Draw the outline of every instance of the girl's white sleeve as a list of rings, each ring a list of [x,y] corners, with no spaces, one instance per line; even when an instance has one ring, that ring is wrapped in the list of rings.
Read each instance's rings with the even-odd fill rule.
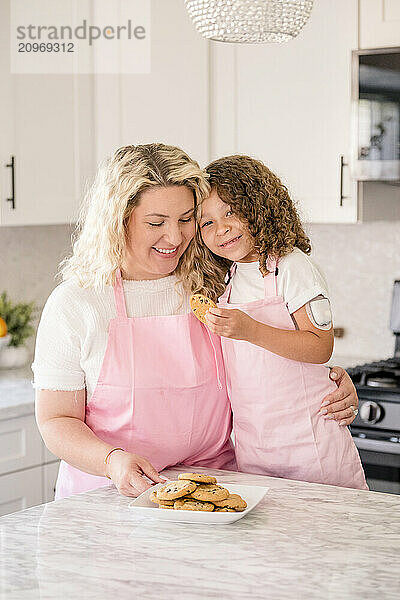
[[[321,295],[329,299],[329,294],[327,282],[320,268],[304,253],[297,249],[290,254],[285,256],[279,261],[277,283],[278,293],[284,298],[290,314],[292,314],[311,300],[317,296]]]
[[[82,318],[76,305],[66,292],[65,285],[61,284],[52,293],[46,303],[42,313],[37,333],[34,361],[32,365],[34,376],[33,387],[41,389],[69,391],[85,388],[85,375],[81,368],[80,363],[82,335],[79,331],[80,326],[82,330]]]

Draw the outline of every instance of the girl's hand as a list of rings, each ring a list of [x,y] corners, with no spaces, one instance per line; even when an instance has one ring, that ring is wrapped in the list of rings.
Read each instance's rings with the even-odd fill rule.
[[[224,337],[249,341],[251,335],[251,331],[255,320],[242,311],[237,309],[223,309],[218,307],[209,309],[205,315],[206,324],[213,333]]]
[[[167,481],[160,477],[158,473],[151,463],[141,456],[118,450],[112,453],[109,460],[107,475],[111,478],[119,493],[125,496],[135,497],[151,487],[151,484],[143,478],[143,474],[155,483],[159,483]]]
[[[356,415],[351,407],[358,410],[358,398],[356,390],[350,377],[346,371],[340,367],[334,366],[330,372],[330,378],[334,380],[339,388],[325,397],[322,402],[320,414],[324,414],[324,418],[337,420],[340,426],[349,426],[354,420]]]

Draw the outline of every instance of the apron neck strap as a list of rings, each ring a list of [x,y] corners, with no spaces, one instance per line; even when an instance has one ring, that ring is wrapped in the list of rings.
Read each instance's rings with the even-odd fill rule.
[[[224,294],[220,297],[220,301],[224,301],[228,303],[229,303],[232,284],[232,280],[233,276],[236,271],[237,267],[236,263],[233,263],[230,268],[226,276],[225,281],[226,286]]]
[[[117,316],[120,317],[127,318],[126,306],[123,287],[122,277],[120,269],[117,269],[116,274],[116,279],[113,287],[114,291],[114,296],[116,308]]]
[[[277,296],[277,286],[278,264],[278,258],[268,257],[266,262],[266,266],[269,272],[264,278],[264,287],[265,297]]]

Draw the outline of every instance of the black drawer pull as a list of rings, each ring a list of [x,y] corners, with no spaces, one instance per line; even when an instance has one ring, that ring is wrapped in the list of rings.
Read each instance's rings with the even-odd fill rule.
[[[11,158],[11,163],[7,164],[6,166],[7,168],[11,168],[11,177],[12,193],[12,197],[7,199],[8,202],[11,202],[12,206],[12,209],[15,209],[15,158],[13,155]]]
[[[340,205],[342,208],[343,204],[343,200],[348,198],[347,197],[343,195],[343,168],[349,164],[344,162],[344,157],[342,154],[340,157]]]

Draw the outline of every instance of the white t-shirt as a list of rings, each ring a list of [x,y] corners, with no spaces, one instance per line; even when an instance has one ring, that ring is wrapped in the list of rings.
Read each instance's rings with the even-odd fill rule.
[[[277,293],[284,298],[290,315],[316,297],[321,295],[329,299],[327,282],[318,266],[303,252],[296,247],[291,253],[279,259],[277,281]],[[230,303],[237,304],[250,302],[264,298],[264,281],[257,262],[248,263],[237,263],[237,269],[232,281],[232,286],[230,298]]]
[[[70,279],[56,287],[48,298],[42,314],[37,334],[35,356],[32,368],[34,375],[34,388],[69,391],[87,388],[87,398],[90,398],[96,386],[107,345],[109,321],[117,316],[112,285],[107,287],[102,291],[97,291],[93,288],[83,288]],[[149,281],[123,281],[123,285],[128,317],[162,316],[169,315],[187,314],[190,310],[188,299],[186,295],[182,298],[177,289],[175,275]]]

